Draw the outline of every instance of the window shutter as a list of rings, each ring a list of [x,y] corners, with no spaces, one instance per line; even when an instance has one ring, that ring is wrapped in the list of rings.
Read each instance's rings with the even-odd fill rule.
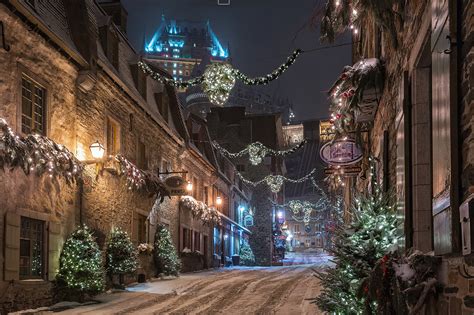
[[[58,271],[59,267],[59,262],[60,254],[62,246],[62,240],[60,235],[61,227],[59,223],[53,222],[49,222],[48,233],[48,280],[54,280]]]
[[[5,236],[5,260],[4,281],[19,280],[19,276],[20,238],[20,215],[14,213],[8,212],[6,213]]]

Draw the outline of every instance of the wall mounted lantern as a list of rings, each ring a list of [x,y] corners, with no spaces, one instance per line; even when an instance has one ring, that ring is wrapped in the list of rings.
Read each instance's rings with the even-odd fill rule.
[[[188,181],[186,186],[186,190],[189,192],[192,192],[193,188],[193,185],[191,181]]]

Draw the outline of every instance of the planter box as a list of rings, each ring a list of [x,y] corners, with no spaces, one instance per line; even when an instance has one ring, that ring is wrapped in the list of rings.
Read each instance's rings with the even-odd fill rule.
[[[238,255],[233,255],[232,258],[232,262],[234,266],[236,266],[240,265],[240,256]]]
[[[150,279],[148,278],[154,277],[156,272],[153,259],[153,255],[140,253],[138,256],[139,266],[136,273],[137,275],[137,282],[138,280],[138,276],[140,275],[144,275],[146,279]]]
[[[181,272],[191,272],[200,270],[204,269],[204,256],[202,255],[190,254],[182,254],[180,258],[181,258],[182,266]]]

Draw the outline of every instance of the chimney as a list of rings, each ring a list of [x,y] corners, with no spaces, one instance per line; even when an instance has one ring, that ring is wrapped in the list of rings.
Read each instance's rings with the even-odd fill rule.
[[[98,2],[101,7],[112,19],[115,25],[125,34],[127,29],[127,21],[128,13],[122,5],[120,0],[99,0]]]

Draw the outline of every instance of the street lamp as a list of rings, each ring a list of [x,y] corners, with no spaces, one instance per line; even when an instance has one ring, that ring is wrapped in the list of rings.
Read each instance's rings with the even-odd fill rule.
[[[92,156],[95,160],[102,160],[104,156],[105,150],[104,146],[97,140],[95,141],[97,142],[92,143],[89,148],[91,152]]]
[[[281,219],[283,218],[283,212],[282,211],[278,211],[277,216],[280,220]]]
[[[191,181],[188,181],[187,186],[186,184],[186,189],[188,192],[192,192],[193,189],[193,185]]]
[[[222,203],[222,198],[219,196],[217,196],[216,199],[216,203],[217,205],[221,205]]]

